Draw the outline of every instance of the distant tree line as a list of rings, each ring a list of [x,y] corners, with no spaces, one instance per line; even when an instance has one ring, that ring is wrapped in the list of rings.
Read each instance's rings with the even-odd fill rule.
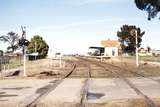
[[[0,42],[3,42],[8,44],[7,49],[7,53],[11,53],[12,55],[16,50],[20,49],[18,50],[22,49],[22,48],[24,44],[27,48],[28,55],[29,54],[37,52],[40,55],[44,57],[46,57],[48,53],[49,47],[45,40],[43,40],[43,38],[41,36],[37,35],[33,36],[30,41],[26,40],[22,40],[20,36],[16,33],[12,31],[10,32],[5,35],[0,36]],[[35,45],[36,42],[36,47]]]

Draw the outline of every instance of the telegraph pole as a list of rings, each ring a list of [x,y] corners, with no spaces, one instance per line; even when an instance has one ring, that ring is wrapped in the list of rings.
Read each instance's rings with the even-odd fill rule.
[[[138,58],[139,60],[138,55],[138,41],[137,34],[137,30],[135,30],[136,40],[136,66],[139,67],[139,65]]]
[[[25,47],[26,49],[24,42],[23,44],[23,66],[24,64],[23,71],[23,76],[26,77],[27,76],[26,73],[26,51]],[[21,26],[22,32],[22,41],[25,42],[26,36],[26,27],[25,26]]]
[[[132,29],[134,30],[130,30],[132,31],[130,32],[132,36],[135,36],[136,47],[135,45],[136,49],[135,51],[136,53],[136,67],[139,67],[139,63],[138,59],[139,61],[138,54],[138,36],[137,38],[138,34],[137,36],[137,30],[136,29]]]

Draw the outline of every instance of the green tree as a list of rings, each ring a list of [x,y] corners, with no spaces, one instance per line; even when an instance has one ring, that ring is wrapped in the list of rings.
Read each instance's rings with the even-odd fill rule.
[[[149,12],[148,13],[148,20],[150,20],[155,17],[156,17],[158,13],[160,10],[160,0],[135,0],[135,3],[138,9],[145,11]]]
[[[18,44],[19,38],[18,34],[15,34],[17,33],[10,31],[12,32],[7,33],[7,35],[0,36],[0,41],[2,41],[8,43],[9,45],[7,48],[8,52],[14,53],[13,52],[18,48]]]
[[[136,46],[140,47],[141,46],[142,38],[142,37],[145,33],[145,31],[142,32],[140,28],[133,25],[124,25],[119,29],[121,30],[117,32],[117,35],[121,44],[121,48],[123,53],[135,53],[136,43],[136,36],[134,32],[132,35],[132,31],[136,30],[137,32],[138,45]]]
[[[41,55],[45,57],[48,53],[49,47],[48,45],[42,37],[38,35],[36,35],[32,38],[31,39],[31,40],[28,46],[28,49],[29,53],[34,53],[35,51],[39,53],[39,55]]]

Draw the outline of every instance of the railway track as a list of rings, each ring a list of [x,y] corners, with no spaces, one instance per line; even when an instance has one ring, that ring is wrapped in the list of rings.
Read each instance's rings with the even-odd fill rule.
[[[41,99],[47,95],[52,91],[67,78],[71,77],[75,77],[75,75],[79,75],[77,76],[86,78],[83,86],[81,90],[81,98],[80,105],[78,106],[83,107],[85,106],[86,98],[87,100],[87,95],[89,84],[89,83],[91,76],[91,69],[89,63],[86,63],[82,60],[78,61],[70,61],[68,62],[72,64],[71,70],[67,72],[64,76],[57,80],[55,80],[51,82],[53,84],[47,85],[39,89],[38,92],[41,92],[36,98],[27,104],[25,104],[25,107],[36,107],[38,103]],[[78,68],[80,67],[84,67],[83,71],[84,69],[83,73],[77,74],[79,73],[78,70],[79,72]],[[78,71],[77,72],[77,73],[74,72]]]
[[[92,75],[91,72],[91,67],[90,63],[86,63],[85,61],[81,60],[81,63],[85,63],[84,64],[87,68],[87,77],[81,90],[81,96],[80,107],[85,107],[85,104],[87,100],[88,91],[89,87],[89,84],[91,80]]]
[[[67,78],[72,74],[76,67],[76,64],[72,64],[72,67],[70,71],[65,75],[61,78],[57,80],[55,80],[51,82],[52,84],[47,85],[43,87],[36,91],[41,93],[33,100],[27,104],[25,104],[25,107],[36,107],[36,106],[38,102],[39,101],[50,92],[54,90],[57,86],[63,82],[65,78]]]
[[[126,68],[115,65],[108,63],[101,62],[102,64],[106,64],[112,67],[114,67],[118,69],[120,69],[120,71],[125,71],[125,73],[128,73],[132,75],[137,77],[141,77],[149,79],[155,81],[159,83],[159,81],[149,77],[147,77],[144,75],[140,73],[130,70]],[[122,72],[122,74],[123,74],[123,73]]]
[[[36,105],[44,96],[48,95],[48,93],[52,91],[67,78],[72,78],[81,77],[85,78],[84,84],[81,90],[81,99],[79,105],[81,107],[85,107],[85,104],[87,100],[88,91],[90,83],[92,77],[94,78],[93,72],[92,71],[94,70],[94,66],[98,67],[102,72],[100,73],[106,73],[107,71],[108,76],[113,78],[118,78],[122,80],[131,88],[137,93],[137,95],[141,96],[144,100],[144,101],[148,107],[157,107],[152,99],[150,98],[139,90],[131,81],[127,79],[127,77],[131,77],[136,75],[140,77],[144,77],[143,75],[139,74],[136,73],[120,67],[115,65],[104,63],[99,63],[101,62],[91,60],[78,57],[78,61],[69,61],[72,65],[72,66],[71,70],[62,77],[60,79],[52,81],[53,84],[52,84],[49,86],[42,87],[41,91],[42,90],[43,90],[39,96],[31,102],[25,106],[28,107],[36,107]],[[126,71],[124,74],[124,70]]]
[[[130,76],[132,75],[136,75],[141,77],[145,77],[143,75],[136,73],[132,71],[130,71],[126,69],[122,69],[121,67],[111,64],[106,63],[102,63],[100,62],[87,59],[80,58],[80,59],[85,61],[96,65],[102,67],[108,72],[110,72],[111,76],[112,75],[114,76],[112,77],[119,78],[128,84],[130,87],[131,88],[139,95],[143,98],[145,102],[148,107],[157,107],[153,100],[146,95],[137,88],[136,87],[133,83],[126,78],[126,75],[124,75],[124,70],[126,70],[127,76],[130,75]]]
[[[81,78],[85,78],[85,80],[82,88],[80,93],[81,99],[79,105],[79,107],[85,107],[85,102],[86,104],[88,92],[89,84],[91,80],[92,75],[91,70],[91,64],[87,62],[82,59],[78,58],[78,61],[74,61],[74,64],[75,62],[77,66],[75,70],[69,77],[72,78],[76,78],[74,77],[78,78],[76,77]]]

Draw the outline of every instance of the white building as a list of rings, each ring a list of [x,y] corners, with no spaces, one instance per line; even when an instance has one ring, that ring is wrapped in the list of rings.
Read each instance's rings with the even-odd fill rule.
[[[119,51],[120,47],[120,43],[116,40],[112,40],[108,39],[109,40],[103,40],[102,39],[101,44],[104,48],[104,55],[107,56],[112,56],[110,57],[118,56]]]
[[[155,56],[160,56],[160,50],[152,50],[152,55]]]

